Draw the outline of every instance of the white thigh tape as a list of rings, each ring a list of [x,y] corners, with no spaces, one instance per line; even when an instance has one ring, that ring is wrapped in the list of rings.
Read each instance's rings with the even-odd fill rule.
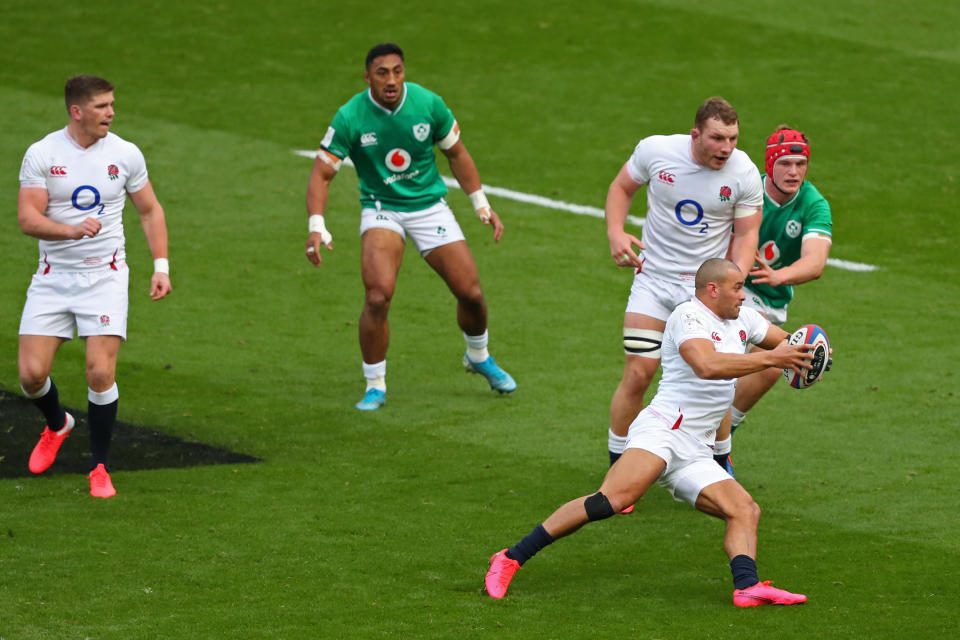
[[[641,329],[625,328],[623,340],[625,352],[628,355],[643,357],[654,359],[660,359],[662,338],[663,338],[663,333],[659,331]]]

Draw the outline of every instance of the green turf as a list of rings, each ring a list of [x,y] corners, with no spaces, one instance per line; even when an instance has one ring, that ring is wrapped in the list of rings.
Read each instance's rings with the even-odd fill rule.
[[[75,72],[99,73],[117,84],[116,133],[140,144],[170,225],[173,295],[157,304],[147,297],[149,260],[134,212],[126,219],[132,289],[129,337],[120,358],[121,420],[263,458],[263,464],[115,473],[117,499],[92,500],[81,475],[0,480],[0,638],[469,638],[949,637],[959,625],[958,451],[953,438],[960,406],[954,335],[958,322],[956,116],[960,9],[949,3],[810,2],[777,8],[758,0],[708,2],[398,3],[191,3],[179,1],[80,6],[46,1],[5,6],[0,28],[0,199],[7,208],[0,224],[0,388],[17,391],[16,331],[37,245],[19,232],[14,214],[19,164],[26,146],[64,123],[62,82]],[[881,266],[870,274],[828,268],[820,281],[800,287],[789,324],[813,321],[826,327],[837,354],[825,383],[802,393],[778,386],[734,436],[738,474],[764,510],[760,534],[760,575],[811,597],[804,607],[743,611],[732,607],[720,525],[653,489],[633,516],[594,525],[548,549],[523,568],[505,600],[494,603],[480,590],[488,556],[526,533],[563,501],[596,489],[605,468],[606,411],[622,365],[619,331],[630,275],[611,266],[602,221],[490,197],[508,227],[499,246],[473,217],[463,193],[450,194],[476,256],[490,310],[491,349],[521,385],[514,395],[500,398],[459,367],[463,343],[454,323],[455,305],[443,285],[412,250],[407,252],[392,310],[388,405],[370,416],[352,409],[363,391],[355,326],[362,299],[355,176],[345,168],[333,185],[328,220],[336,244],[319,271],[303,260],[304,194],[311,163],[291,150],[316,147],[336,108],[362,87],[362,59],[369,45],[398,40],[408,53],[408,78],[442,93],[458,119],[485,183],[600,207],[608,185],[640,136],[689,130],[696,105],[711,94],[725,95],[741,114],[741,147],[760,162],[764,137],[781,121],[805,129],[814,141],[810,178],[832,202],[835,226],[833,257]],[[59,354],[54,373],[66,404],[85,406],[82,344],[70,343]]]

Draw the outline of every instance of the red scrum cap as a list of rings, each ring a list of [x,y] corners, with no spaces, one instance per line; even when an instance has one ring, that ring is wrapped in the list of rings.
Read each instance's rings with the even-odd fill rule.
[[[810,152],[809,142],[805,134],[793,129],[785,128],[776,131],[768,137],[766,144],[765,169],[766,175],[772,177],[774,164],[778,159],[789,156],[804,156],[809,162]]]

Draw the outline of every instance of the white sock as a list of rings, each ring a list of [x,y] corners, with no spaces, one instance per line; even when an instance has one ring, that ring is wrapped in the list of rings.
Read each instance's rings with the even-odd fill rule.
[[[50,379],[49,375],[40,389],[36,393],[32,394],[26,391],[26,389],[21,385],[21,389],[23,393],[26,398],[31,400],[43,397],[49,392],[52,385],[51,377]]]
[[[729,455],[732,450],[732,437],[728,436],[725,440],[715,440],[714,453],[716,455]]]
[[[734,426],[738,426],[745,418],[748,412],[743,412],[739,410],[735,407],[731,406],[731,424]]]
[[[611,453],[622,454],[625,450],[628,439],[628,436],[619,436],[614,433],[612,429],[608,429],[608,449]]]
[[[366,390],[377,389],[386,392],[385,376],[386,370],[386,360],[374,364],[362,363],[363,373],[367,383]]]
[[[118,400],[119,397],[118,386],[115,381],[114,384],[108,389],[102,392],[98,392],[88,387],[88,401],[98,405],[106,405]]]
[[[486,329],[482,334],[475,336],[471,336],[463,332],[463,334],[466,344],[466,352],[469,359],[473,362],[479,363],[489,359],[489,353],[487,348],[488,344],[488,332]]]

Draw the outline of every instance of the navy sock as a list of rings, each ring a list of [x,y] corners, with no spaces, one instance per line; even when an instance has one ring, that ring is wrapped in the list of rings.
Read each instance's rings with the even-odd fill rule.
[[[521,566],[543,548],[555,541],[540,523],[534,530],[515,545],[506,551],[507,557],[516,560]]]
[[[92,402],[88,402],[88,420],[90,428],[90,437],[92,458],[91,469],[100,464],[108,465],[108,456],[113,429],[116,421],[118,406],[118,399],[103,406]]]
[[[613,465],[622,455],[622,453],[616,453],[612,451],[608,451],[610,459],[610,466],[614,466]]]
[[[745,589],[759,583],[759,579],[756,564],[754,559],[746,555],[741,554],[734,557],[730,562],[730,567],[733,577],[734,584],[736,589]]]
[[[49,391],[43,396],[31,400],[34,405],[41,411],[47,422],[47,426],[53,431],[58,431],[64,427],[66,418],[64,408],[60,405],[58,390],[51,378]]]

